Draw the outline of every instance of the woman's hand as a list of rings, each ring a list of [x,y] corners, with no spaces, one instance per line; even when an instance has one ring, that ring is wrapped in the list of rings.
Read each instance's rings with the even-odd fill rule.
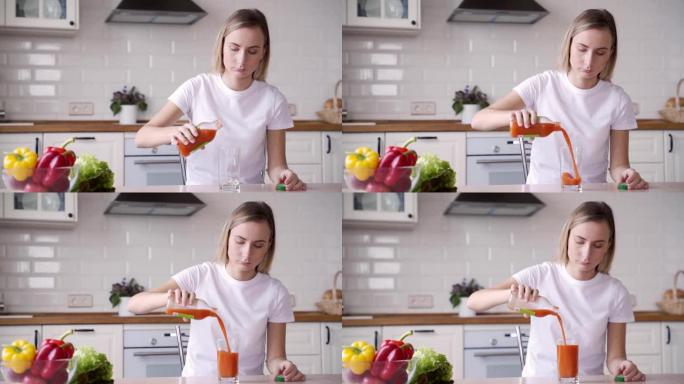
[[[183,126],[173,127],[177,129],[172,132],[170,141],[172,145],[177,145],[179,142],[185,145],[195,142],[195,137],[199,135],[197,128],[191,124],[185,123]]]
[[[168,303],[172,303],[174,304],[183,306],[194,305],[196,301],[196,297],[194,293],[185,291],[179,288],[175,289],[169,289],[167,292],[167,299]]]
[[[299,191],[306,190],[306,184],[300,180],[296,173],[289,169],[283,169],[279,175],[279,183],[285,184],[287,191]]]
[[[519,301],[528,302],[532,302],[536,301],[539,294],[538,290],[522,284],[513,283],[510,287],[510,291],[512,296],[517,297]]]
[[[515,121],[519,127],[530,128],[531,125],[537,123],[537,115],[536,111],[527,109],[522,109],[515,111],[511,111],[510,116],[510,120],[511,122]]]
[[[621,182],[628,184],[628,189],[633,190],[644,189],[648,189],[649,185],[645,180],[643,180],[638,172],[632,168],[627,168],[622,171],[620,176]]]
[[[301,381],[305,381],[305,375],[299,371],[296,365],[292,362],[288,360],[284,360],[279,363],[278,368],[278,375],[282,375],[286,382]]]
[[[634,381],[645,381],[645,374],[639,371],[636,365],[632,361],[628,360],[623,360],[618,367],[617,375],[622,375],[625,382]]]

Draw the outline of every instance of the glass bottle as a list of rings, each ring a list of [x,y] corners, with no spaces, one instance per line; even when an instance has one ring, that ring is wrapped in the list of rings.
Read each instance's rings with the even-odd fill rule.
[[[507,304],[508,308],[514,311],[525,314],[532,315],[536,315],[535,310],[547,310],[556,312],[560,309],[549,301],[549,300],[542,296],[537,296],[536,301],[526,301],[511,293],[508,300]]]

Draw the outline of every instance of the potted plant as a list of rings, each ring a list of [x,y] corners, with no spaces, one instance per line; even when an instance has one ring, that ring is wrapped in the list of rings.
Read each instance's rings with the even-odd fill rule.
[[[450,301],[453,308],[459,306],[459,316],[464,317],[470,316],[474,316],[475,312],[467,307],[465,303],[468,297],[473,293],[478,290],[483,289],[473,278],[468,283],[464,277],[462,283],[458,283],[453,285],[451,290]]]
[[[471,90],[467,84],[464,90],[455,91],[452,107],[456,114],[462,113],[461,118],[462,123],[468,124],[472,121],[472,117],[481,109],[489,106],[487,95],[484,93],[475,85]]]
[[[138,284],[134,278],[127,282],[125,276],[120,283],[112,284],[109,300],[113,307],[118,307],[119,316],[130,316],[134,315],[127,309],[129,299],[136,294],[144,291],[144,287]]]
[[[134,85],[129,91],[125,85],[122,91],[115,91],[111,100],[110,108],[115,116],[121,112],[120,120],[120,124],[135,124],[137,121],[137,110],[146,111],[147,107],[147,104],[145,100],[145,96],[137,90]]]

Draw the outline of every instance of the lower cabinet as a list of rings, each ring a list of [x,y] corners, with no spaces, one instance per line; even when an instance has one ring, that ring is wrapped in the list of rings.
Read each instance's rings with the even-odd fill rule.
[[[342,371],[341,365],[342,337],[342,328],[341,323],[324,323],[320,324],[321,330],[321,351],[322,373],[327,374],[340,374]]]
[[[321,355],[321,338],[320,323],[293,323],[287,325],[286,342],[286,350],[288,358],[294,362],[302,372],[310,374],[318,374],[322,372]]]
[[[4,326],[0,327],[0,345],[9,345],[16,340],[22,339],[30,342],[37,346],[39,345],[42,339],[42,328],[39,324],[38,326]]]
[[[662,322],[661,324],[662,344],[663,373],[684,374],[684,322]]]
[[[376,350],[377,350],[383,340],[382,327],[345,327],[342,331],[341,341],[343,346],[349,346],[356,341],[365,341],[366,343],[373,344]]]

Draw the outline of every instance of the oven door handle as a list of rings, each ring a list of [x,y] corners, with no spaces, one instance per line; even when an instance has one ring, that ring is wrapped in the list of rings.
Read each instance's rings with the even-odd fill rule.
[[[139,357],[160,356],[177,356],[179,351],[175,350],[174,351],[162,352],[134,352],[133,356],[135,357]]]
[[[478,164],[494,164],[515,163],[519,163],[522,161],[519,159],[505,159],[501,160],[497,159],[480,159],[476,160],[477,165]]]
[[[476,352],[472,355],[475,357],[490,357],[509,356],[519,356],[519,353],[516,351],[496,351],[494,352]]]
[[[148,165],[167,164],[179,164],[181,160],[177,159],[174,159],[176,160],[135,160],[133,164],[136,165]]]

